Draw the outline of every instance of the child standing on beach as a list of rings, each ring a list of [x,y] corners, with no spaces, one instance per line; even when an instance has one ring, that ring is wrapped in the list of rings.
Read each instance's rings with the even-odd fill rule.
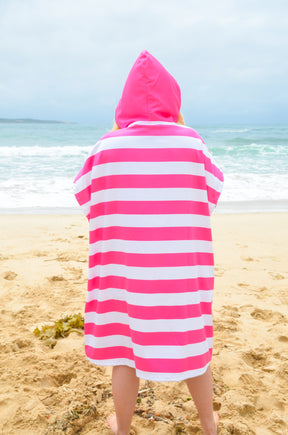
[[[75,180],[75,195],[89,222],[89,264],[88,289],[85,313],[85,349],[87,357],[94,364],[113,366],[112,389],[116,414],[107,419],[114,435],[128,435],[139,389],[139,378],[154,381],[178,381],[185,380],[196,405],[204,434],[213,435],[217,433],[218,416],[213,411],[213,382],[210,366],[213,342],[212,309],[214,278],[214,264],[210,216],[216,205],[222,189],[223,176],[200,136],[193,130],[185,126],[180,110],[181,102],[180,88],[175,80],[149,52],[143,51],[131,69],[115,114],[116,127],[97,143]]]

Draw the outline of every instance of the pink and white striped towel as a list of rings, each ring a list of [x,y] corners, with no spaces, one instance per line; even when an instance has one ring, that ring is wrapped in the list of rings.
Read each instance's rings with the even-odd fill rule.
[[[204,374],[211,360],[213,341],[212,306],[214,277],[214,266],[210,216],[217,203],[223,185],[223,176],[203,141],[193,129],[176,124],[175,118],[167,120],[167,116],[157,114],[157,119],[147,119],[146,115],[137,115],[119,130],[105,135],[95,146],[74,182],[76,198],[89,221],[89,265],[88,288],[85,315],[85,348],[88,359],[93,363],[101,365],[125,365],[136,368],[137,377],[155,381],[177,381]],[[118,125],[126,118],[120,110],[115,112]],[[145,52],[139,56],[146,56],[155,66],[154,59],[149,53]],[[119,104],[125,104],[125,91]]]

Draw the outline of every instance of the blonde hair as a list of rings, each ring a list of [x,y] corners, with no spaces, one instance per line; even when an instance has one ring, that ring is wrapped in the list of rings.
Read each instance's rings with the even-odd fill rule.
[[[185,125],[184,117],[183,116],[181,112],[180,111],[179,116],[177,122],[177,124],[184,125]]]
[[[112,128],[112,131],[115,131],[120,129],[115,120]]]

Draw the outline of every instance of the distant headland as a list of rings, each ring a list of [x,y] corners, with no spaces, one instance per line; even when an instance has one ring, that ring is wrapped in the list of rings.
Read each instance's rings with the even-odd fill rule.
[[[38,123],[51,124],[49,123],[58,124],[71,124],[72,122],[61,121],[53,120],[44,120],[28,118],[14,119],[4,118],[0,118],[0,123]]]

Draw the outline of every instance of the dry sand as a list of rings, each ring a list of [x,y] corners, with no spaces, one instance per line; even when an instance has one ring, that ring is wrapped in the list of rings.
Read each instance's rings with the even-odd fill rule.
[[[84,217],[75,215],[57,216],[0,216],[1,239],[0,250],[1,313],[0,336],[0,434],[110,434],[105,421],[113,407],[111,392],[110,369],[92,366],[84,357],[83,336],[74,332],[69,337],[60,339],[53,350],[33,335],[34,328],[72,313],[83,313],[86,293],[87,261],[87,224]],[[215,342],[212,369],[215,382],[215,407],[219,412],[221,421],[219,434],[249,435],[288,434],[288,248],[288,214],[280,214],[215,215],[213,219],[216,273],[214,308]],[[131,433],[140,435],[189,433],[200,434],[199,421],[193,404],[184,383],[155,383],[143,381]]]

